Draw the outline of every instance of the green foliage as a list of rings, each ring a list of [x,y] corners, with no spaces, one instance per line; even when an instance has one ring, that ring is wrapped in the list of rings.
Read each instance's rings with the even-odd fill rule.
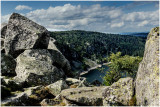
[[[87,58],[93,60],[99,60],[96,62],[103,63],[107,61],[104,58],[108,57],[111,53],[115,53],[119,51],[121,51],[123,56],[124,55],[143,56],[145,41],[146,41],[146,37],[139,37],[126,35],[112,34],[108,34],[96,32],[84,31],[75,30],[71,31],[65,31],[55,32],[51,32],[52,36],[52,37],[56,39],[56,41],[55,43],[58,48],[65,56],[65,57],[71,61],[72,60],[78,60],[80,61],[84,59],[82,58]]]
[[[107,73],[103,79],[104,79],[104,84],[108,86],[117,81],[122,77],[130,76],[131,77],[135,78],[138,68],[138,66],[142,59],[143,58],[138,56],[136,57],[127,55],[123,56],[122,57],[121,52],[117,52],[116,54],[112,53],[108,59],[111,62],[108,65],[110,70],[112,71],[108,72],[107,70]]]

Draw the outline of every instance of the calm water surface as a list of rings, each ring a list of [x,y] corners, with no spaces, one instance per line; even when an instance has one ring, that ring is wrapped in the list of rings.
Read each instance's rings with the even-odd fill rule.
[[[101,83],[103,83],[103,79],[102,79],[105,75],[107,73],[105,71],[107,71],[109,70],[108,67],[106,65],[102,65],[102,67],[92,70],[89,73],[85,74],[82,77],[86,77],[88,82],[90,82],[90,83],[93,82],[94,80],[99,80]],[[102,71],[98,69],[104,69]],[[103,71],[103,72],[102,72]]]

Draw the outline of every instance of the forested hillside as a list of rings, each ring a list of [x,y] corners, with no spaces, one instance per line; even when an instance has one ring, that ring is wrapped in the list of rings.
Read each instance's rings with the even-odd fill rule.
[[[70,61],[75,60],[83,60],[83,58],[89,58],[87,59],[97,60],[98,58],[98,62],[101,62],[108,56],[112,53],[115,53],[119,51],[124,55],[143,56],[145,41],[146,41],[146,37],[139,37],[127,35],[112,34],[108,34],[96,32],[84,31],[77,30],[74,30],[70,31],[65,31],[55,32],[51,32],[52,36],[52,37],[56,39],[56,44],[57,46],[61,51]]]

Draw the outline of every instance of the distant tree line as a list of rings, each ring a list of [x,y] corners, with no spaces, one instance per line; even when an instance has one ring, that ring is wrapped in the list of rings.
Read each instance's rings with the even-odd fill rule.
[[[84,57],[89,59],[96,60],[97,60],[102,63],[103,62],[107,61],[103,59],[107,58],[111,53],[115,53],[120,51],[122,56],[123,55],[138,56],[142,57],[144,52],[144,47],[146,39],[146,37],[140,37],[127,35],[111,34],[107,34],[98,32],[84,31],[79,30],[75,30],[71,31],[65,31],[51,32],[52,37],[56,39],[56,43],[55,43],[60,50],[66,57],[69,61],[76,60],[82,61]]]

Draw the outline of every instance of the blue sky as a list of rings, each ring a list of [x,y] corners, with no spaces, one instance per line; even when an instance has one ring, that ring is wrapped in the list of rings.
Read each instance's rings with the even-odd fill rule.
[[[2,1],[1,4],[1,19],[2,23],[8,21],[10,15],[14,12],[19,13],[46,27],[49,30],[55,31],[64,30],[87,30],[92,31],[117,33],[120,32],[145,32],[156,26],[158,26],[159,18],[159,9],[158,5],[159,5],[157,1],[152,2],[150,1],[64,1],[10,1]]]

